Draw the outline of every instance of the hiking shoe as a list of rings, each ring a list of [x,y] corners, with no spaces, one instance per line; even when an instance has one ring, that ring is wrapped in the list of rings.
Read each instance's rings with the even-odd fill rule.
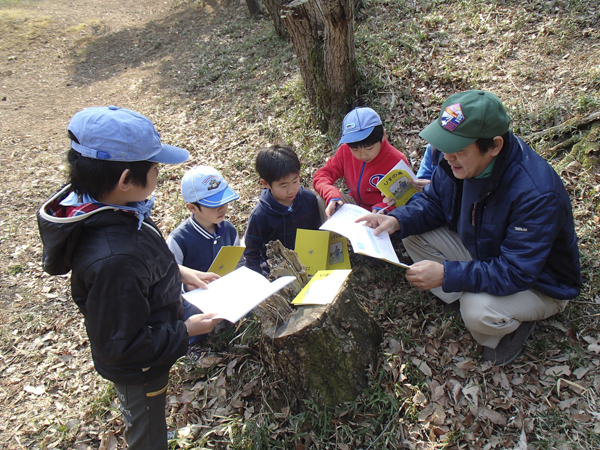
[[[524,351],[527,340],[535,328],[535,321],[529,322],[522,322],[518,328],[513,332],[504,336],[495,349],[484,346],[482,354],[484,361],[491,361],[497,366],[503,366],[512,362]]]
[[[460,302],[461,301],[457,300],[451,303],[447,303],[441,300],[442,299],[437,299],[439,305],[440,304],[441,304],[444,314],[451,316],[453,318],[459,318],[461,317],[460,312]]]

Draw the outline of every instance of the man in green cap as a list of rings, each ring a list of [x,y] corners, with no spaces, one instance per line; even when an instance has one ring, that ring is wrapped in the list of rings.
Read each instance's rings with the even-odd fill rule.
[[[521,354],[536,322],[564,310],[568,301],[579,294],[581,286],[579,255],[570,199],[559,177],[548,163],[509,130],[510,118],[498,97],[489,92],[474,90],[451,95],[443,104],[440,116],[420,133],[421,137],[442,153],[443,157],[422,195],[404,207],[397,208],[388,215],[370,214],[359,219],[375,229],[376,235],[384,231],[398,234],[414,262],[407,272],[407,280],[416,287],[429,290],[455,311],[459,309],[466,326],[477,342],[483,346],[483,358],[497,365],[509,364]]]

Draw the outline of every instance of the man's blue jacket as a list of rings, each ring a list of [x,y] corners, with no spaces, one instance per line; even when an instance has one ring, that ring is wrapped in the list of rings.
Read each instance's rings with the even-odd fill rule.
[[[446,292],[486,292],[493,295],[504,296],[531,289],[537,290],[553,298],[563,300],[575,298],[581,290],[579,255],[570,199],[560,178],[548,163],[519,138],[510,133],[509,138],[498,155],[491,175],[483,182],[481,191],[477,194],[463,195],[463,188],[469,181],[455,178],[447,161],[442,159],[433,174],[431,183],[425,187],[423,194],[405,206],[394,210],[390,214],[399,220],[402,229],[394,235],[403,238],[448,225],[451,230],[458,231],[462,242],[472,255],[473,261],[444,261],[444,278],[442,289]],[[464,197],[477,198],[470,204],[461,204]]]

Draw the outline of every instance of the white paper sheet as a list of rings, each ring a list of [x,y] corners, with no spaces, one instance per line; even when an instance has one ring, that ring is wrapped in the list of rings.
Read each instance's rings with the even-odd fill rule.
[[[351,241],[354,252],[363,254],[387,261],[405,268],[409,268],[407,264],[400,263],[393,247],[388,233],[384,232],[376,236],[373,233],[373,229],[364,225],[363,223],[354,223],[359,218],[371,212],[356,205],[344,204],[319,228],[322,229],[336,232],[346,237]]]
[[[216,318],[222,318],[232,322],[236,322],[264,300],[296,279],[292,276],[284,276],[270,282],[263,276],[246,267],[242,267],[209,284],[208,289],[198,289],[182,294],[185,299],[199,308],[205,313],[217,312]]]

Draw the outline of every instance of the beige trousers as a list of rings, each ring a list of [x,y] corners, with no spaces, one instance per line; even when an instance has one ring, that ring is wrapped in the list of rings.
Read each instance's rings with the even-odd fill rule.
[[[476,341],[486,347],[495,348],[503,336],[516,330],[522,321],[535,321],[542,320],[564,310],[568,302],[567,300],[556,300],[535,290],[529,290],[506,296],[497,296],[486,293],[454,292],[446,293],[439,287],[430,291],[446,303],[451,303],[459,299],[461,315],[466,326]],[[461,242],[457,233],[450,231],[446,226],[420,235],[414,235],[403,239],[403,244],[414,262],[425,260],[431,260],[441,263],[445,260],[454,261],[468,261],[473,258]]]

